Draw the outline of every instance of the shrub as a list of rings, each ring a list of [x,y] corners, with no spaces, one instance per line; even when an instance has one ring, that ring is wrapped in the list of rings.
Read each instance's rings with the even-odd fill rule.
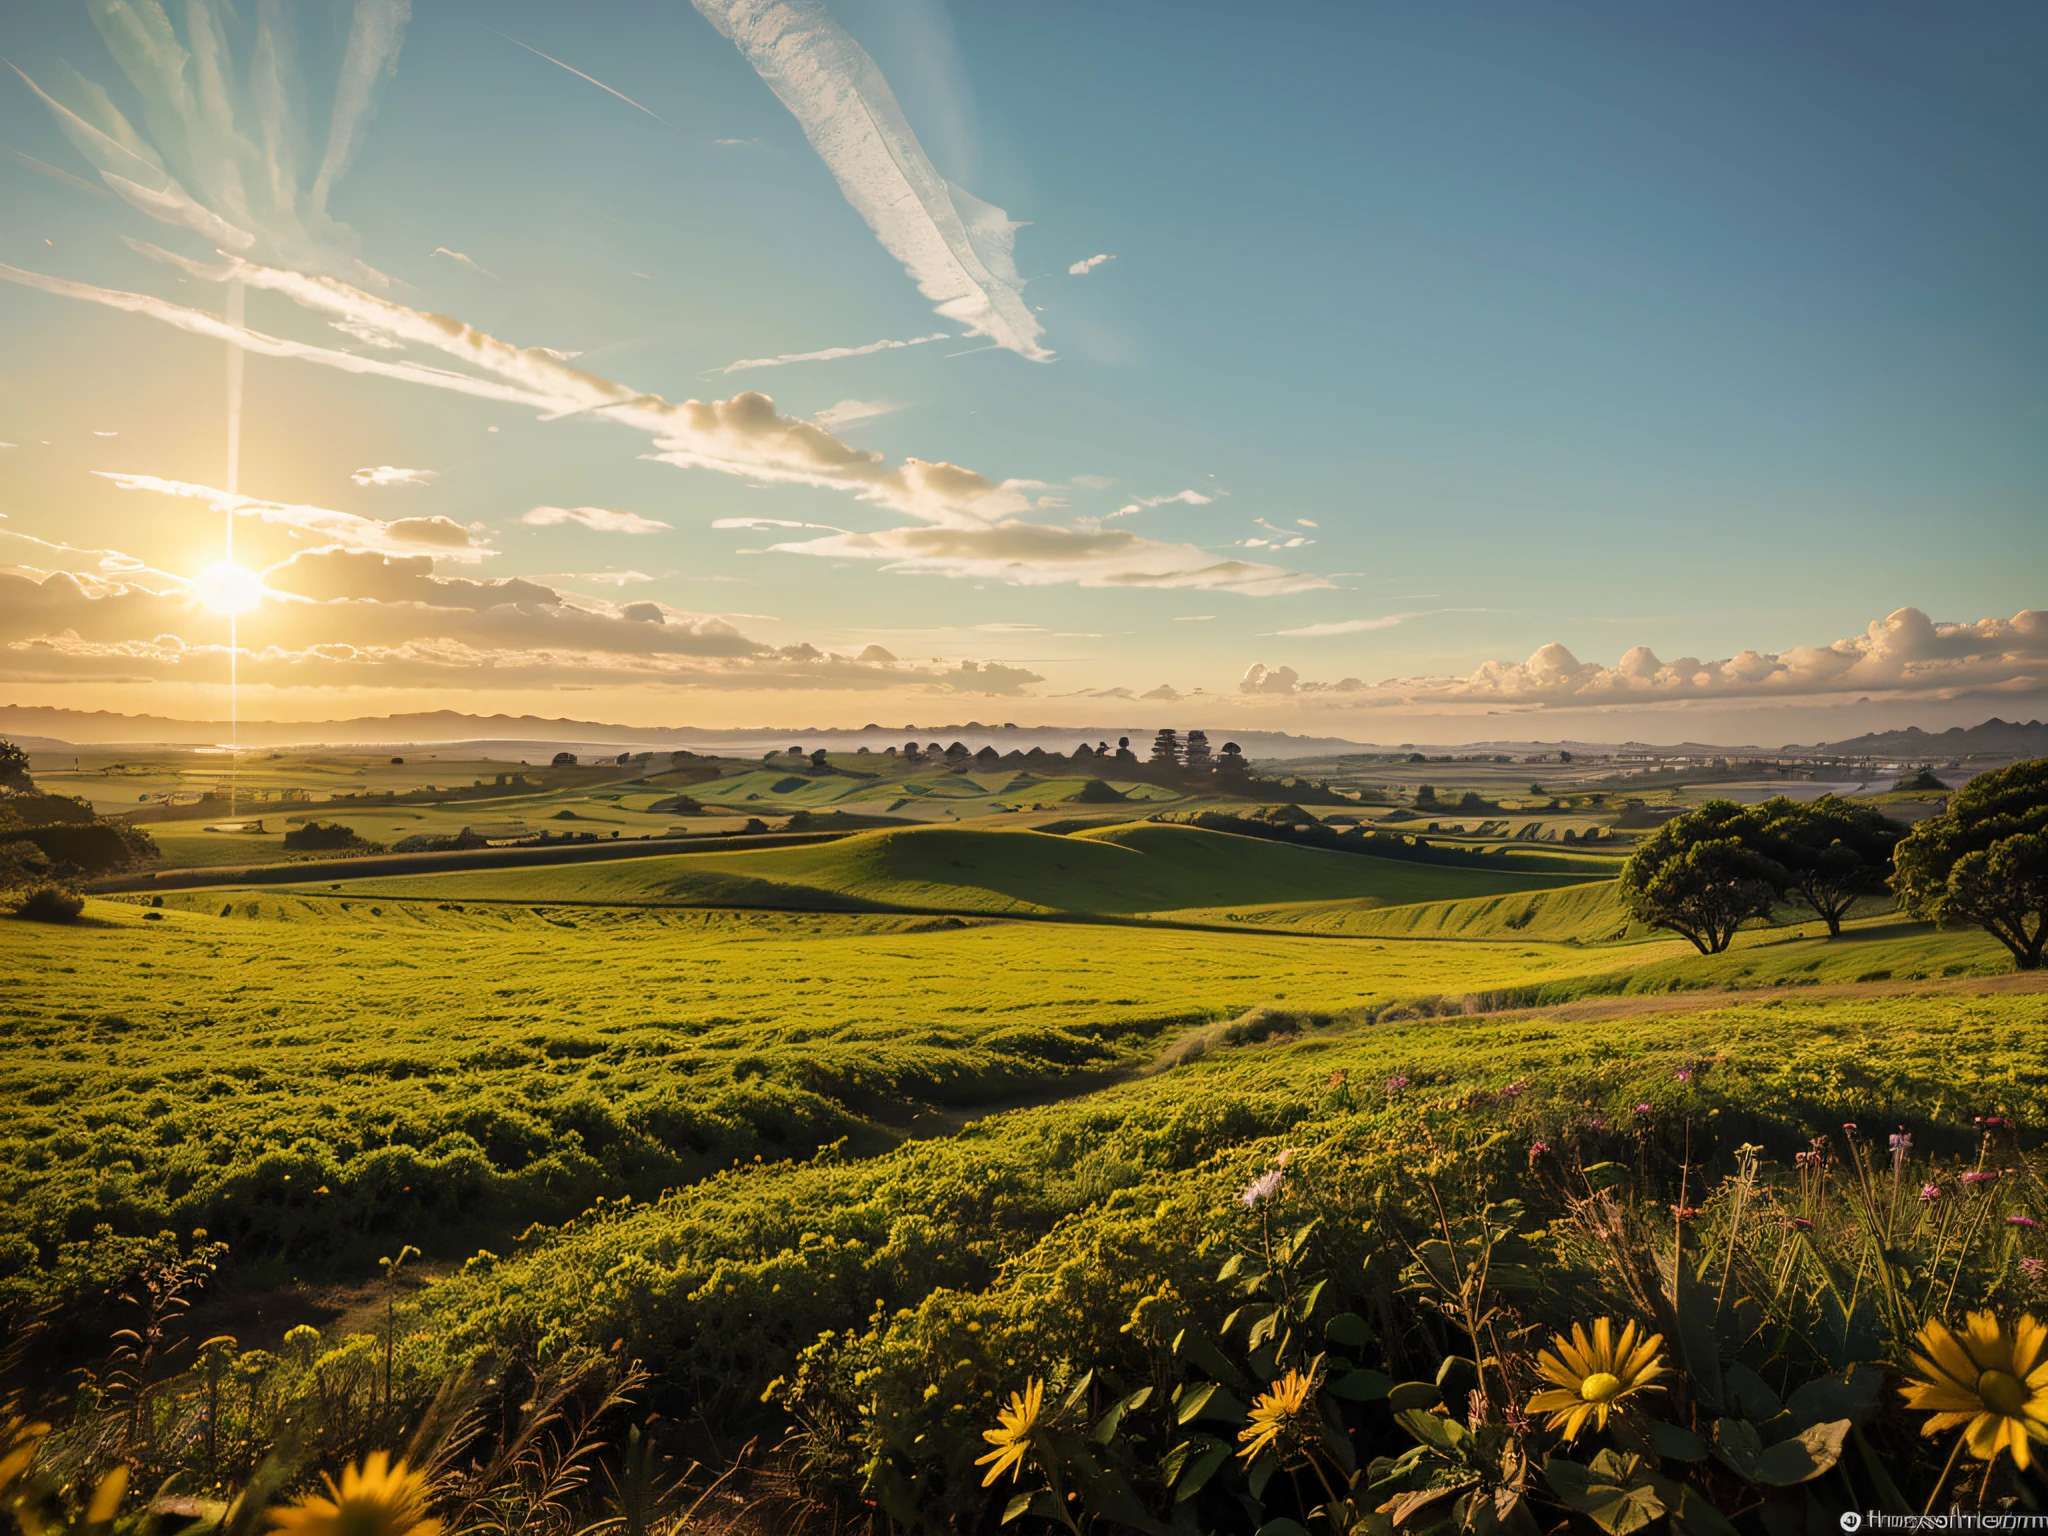
[[[15,902],[15,916],[26,920],[58,923],[74,921],[83,911],[83,898],[76,893],[54,884],[42,884],[31,888]]]
[[[310,822],[302,826],[285,832],[282,845],[290,851],[355,851],[374,847],[353,828],[344,824]]]

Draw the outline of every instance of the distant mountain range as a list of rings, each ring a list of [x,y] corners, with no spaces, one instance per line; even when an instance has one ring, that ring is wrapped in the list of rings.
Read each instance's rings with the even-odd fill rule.
[[[1976,726],[1929,733],[1915,727],[1869,734],[1810,750],[1849,756],[1862,755],[1927,760],[1980,756],[2022,758],[2048,756],[2048,724],[2040,721],[2008,722],[1995,717]]]

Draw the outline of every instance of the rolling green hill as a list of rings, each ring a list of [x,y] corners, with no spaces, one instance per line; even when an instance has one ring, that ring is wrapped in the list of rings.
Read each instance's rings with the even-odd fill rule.
[[[400,877],[348,883],[351,892],[420,898],[749,905],[811,909],[904,908],[985,913],[1138,913],[1239,902],[1249,905],[1318,899],[1389,904],[1532,890],[1564,884],[1571,878],[1542,872],[1472,870],[1316,850],[1179,826],[1136,823],[1060,837],[1024,830],[936,827],[868,832],[818,846],[763,851],[659,856],[590,868],[544,868]]]

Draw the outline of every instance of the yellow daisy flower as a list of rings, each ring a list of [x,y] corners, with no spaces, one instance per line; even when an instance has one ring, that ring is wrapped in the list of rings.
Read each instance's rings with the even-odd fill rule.
[[[1660,1352],[1662,1334],[1649,1334],[1639,1340],[1636,1322],[1629,1320],[1616,1341],[1611,1318],[1596,1320],[1590,1340],[1582,1324],[1573,1323],[1570,1339],[1561,1334],[1554,1337],[1554,1350],[1543,1350],[1538,1357],[1539,1374],[1555,1385],[1532,1396],[1527,1411],[1550,1414],[1547,1428],[1563,1430],[1567,1441],[1575,1439],[1590,1418],[1596,1429],[1604,1429],[1609,1415],[1623,1399],[1639,1391],[1663,1391],[1653,1380],[1666,1373]]]
[[[1249,1413],[1250,1423],[1237,1435],[1243,1447],[1237,1454],[1249,1463],[1277,1445],[1307,1405],[1314,1383],[1314,1377],[1292,1369],[1255,1399]]]
[[[2030,1467],[2034,1443],[2048,1445],[2048,1327],[2028,1313],[2010,1328],[1990,1312],[1971,1312],[1960,1337],[1938,1321],[1929,1321],[1917,1335],[1921,1350],[1910,1357],[1915,1372],[1899,1390],[1909,1406],[1931,1413],[1920,1433],[1929,1437],[1962,1425],[1970,1456],[1988,1463],[2002,1450],[2010,1450],[2019,1469]]]
[[[1021,1471],[1034,1446],[1033,1436],[1040,1426],[1044,1387],[1042,1380],[1033,1377],[1022,1393],[1011,1393],[1007,1407],[998,1410],[998,1428],[983,1432],[983,1439],[996,1448],[975,1461],[977,1465],[993,1463],[981,1486],[992,1486],[1007,1470],[1015,1479],[1021,1477]]]
[[[271,1513],[272,1526],[293,1536],[440,1536],[443,1522],[427,1515],[428,1483],[424,1474],[410,1470],[402,1460],[394,1464],[383,1451],[369,1454],[360,1468],[345,1468],[338,1487],[332,1477],[326,1478],[327,1496],[311,1495]]]

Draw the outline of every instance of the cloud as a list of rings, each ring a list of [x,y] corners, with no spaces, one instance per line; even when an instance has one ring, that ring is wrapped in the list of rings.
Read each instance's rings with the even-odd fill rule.
[[[8,157],[24,167],[97,197],[107,197],[111,195],[105,187],[94,185],[71,173],[18,150],[8,148],[4,152]]]
[[[550,506],[536,506],[519,519],[524,524],[534,526],[579,525],[592,531],[644,535],[671,530],[671,524],[629,512],[590,507],[565,508]]]
[[[1075,262],[1067,269],[1070,275],[1085,276],[1098,267],[1116,259],[1114,254],[1103,253]]]
[[[875,402],[847,399],[816,413],[811,419],[827,432],[836,432],[848,426],[901,410],[900,405],[889,402]]]
[[[1175,617],[1174,622],[1207,622],[1213,620],[1215,616],[1210,614],[1203,614],[1199,615],[1184,615]]]
[[[429,558],[333,549],[301,552],[264,573],[271,599],[240,620],[239,672],[245,685],[280,687],[382,686],[436,688],[587,686],[598,683],[647,684],[685,689],[883,691],[1014,696],[1041,678],[1026,669],[985,661],[927,668],[899,663],[875,646],[855,658],[806,644],[771,646],[743,634],[725,618],[640,600],[619,605],[574,598],[520,577],[483,580],[437,576]],[[183,591],[160,592],[120,578],[59,572],[38,577],[0,570],[0,680],[220,681],[227,659],[217,619],[202,613]]]
[[[1239,683],[1239,691],[1248,694],[1293,694],[1297,689],[1299,675],[1294,669],[1284,666],[1270,669],[1262,663],[1254,663],[1245,673]]]
[[[731,42],[794,116],[848,200],[940,314],[1029,359],[1044,360],[1052,356],[1036,341],[1043,329],[1025,302],[1014,260],[1015,225],[1005,212],[950,185],[934,170],[877,66],[817,0],[692,0],[696,7]]]
[[[251,350],[532,407],[548,420],[584,414],[643,432],[654,441],[654,461],[739,475],[761,483],[800,484],[845,492],[932,525],[775,546],[786,553],[885,561],[891,569],[1037,585],[1070,580],[1084,585],[1186,587],[1271,595],[1328,587],[1329,580],[1247,561],[1219,560],[1194,546],[1143,540],[1131,534],[1029,522],[1020,515],[1036,509],[1026,481],[995,482],[960,465],[909,458],[891,467],[880,454],[853,447],[814,423],[781,416],[769,396],[748,390],[725,400],[669,402],[573,366],[545,348],[517,348],[450,317],[416,311],[340,281],[229,259],[215,267],[152,249],[150,253],[197,277],[267,289],[320,313],[371,328],[401,343],[434,348],[475,369],[474,373],[401,360],[371,358],[262,335],[148,295],[105,290],[0,265],[0,277],[144,315]],[[1206,500],[1200,492],[1184,491],[1159,500]]]
[[[357,235],[326,212],[329,195],[348,168],[374,110],[377,83],[394,72],[410,11],[409,0],[356,0],[319,168],[309,189],[300,175],[299,146],[311,137],[298,111],[308,94],[297,81],[296,44],[283,6],[260,4],[247,28],[221,0],[188,0],[183,37],[158,5],[98,4],[88,8],[110,54],[140,100],[151,136],[144,138],[101,87],[74,74],[52,92],[15,70],[52,112],[60,128],[111,191],[156,220],[194,230],[217,245],[305,270],[338,273],[381,286],[388,280],[356,258]],[[230,32],[251,38],[246,66],[238,74]]]
[[[1302,638],[1326,637],[1368,632],[1390,628],[1412,618],[1424,616],[1423,612],[1405,612],[1383,616],[1315,624],[1272,632],[1272,636]]]
[[[1632,647],[1612,666],[1581,662],[1561,643],[1542,645],[1523,662],[1489,661],[1465,677],[1395,678],[1373,686],[1351,677],[1335,683],[1302,682],[1292,669],[1253,665],[1239,686],[1245,693],[1342,692],[1367,703],[1486,702],[1543,707],[1637,705],[1694,700],[1812,699],[1836,694],[1906,699],[2031,692],[2048,688],[2048,611],[2023,610],[2012,618],[1961,623],[1935,622],[1917,608],[1905,607],[1869,624],[1862,633],[1819,647],[1801,646],[1777,653],[1749,649],[1715,662],[1685,657],[1666,663],[1645,646]]]
[[[423,485],[432,483],[439,476],[436,471],[382,465],[357,469],[350,474],[351,481],[360,486]]]
[[[507,35],[487,27],[494,34],[597,87],[664,125],[673,128],[673,124],[639,102],[597,79],[550,55]]]
[[[1155,497],[1139,497],[1109,515],[1105,521],[1135,514],[1143,510],[1176,503],[1197,506],[1213,504],[1215,498],[1191,489],[1186,489],[1170,495]]]
[[[875,533],[841,533],[819,539],[773,545],[776,551],[826,557],[880,561],[889,571],[998,581],[1025,586],[1072,583],[1085,587],[1145,587],[1226,591],[1252,596],[1273,596],[1329,586],[1324,578],[1238,560],[1219,561],[1196,546],[1160,543],[1119,531],[1078,529],[1007,519],[984,525],[898,528]]]
[[[836,360],[849,357],[862,356],[950,339],[952,333],[938,332],[929,335],[899,340],[882,340],[856,347],[834,347],[812,352],[785,354],[764,358],[743,359],[727,365],[718,371],[722,374],[808,362]]]
[[[443,246],[437,246],[430,252],[430,256],[439,256],[447,258],[495,280],[497,275],[467,255]]]
[[[408,518],[385,522],[331,509],[269,501],[211,487],[146,475],[104,471],[92,472],[126,490],[140,490],[204,502],[211,508],[303,531],[350,549],[401,555],[423,553],[463,562],[475,562],[495,553],[477,542],[475,531],[444,517]]]
[[[1172,702],[1182,700],[1185,696],[1176,690],[1169,684],[1162,684],[1138,696],[1142,699]]]

